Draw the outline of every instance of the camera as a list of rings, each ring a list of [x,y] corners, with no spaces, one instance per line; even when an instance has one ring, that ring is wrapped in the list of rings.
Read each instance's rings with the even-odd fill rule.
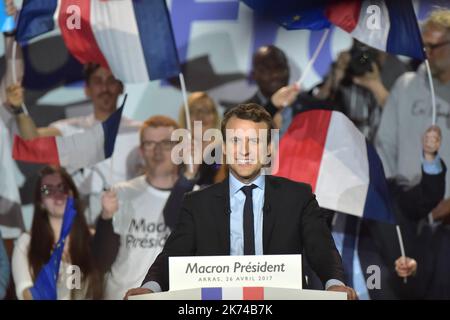
[[[378,54],[376,50],[366,46],[358,45],[360,46],[354,46],[350,51],[351,59],[348,65],[347,70],[347,74],[349,77],[360,76],[364,75],[365,73],[373,71],[372,65],[374,62],[377,63],[377,56]]]

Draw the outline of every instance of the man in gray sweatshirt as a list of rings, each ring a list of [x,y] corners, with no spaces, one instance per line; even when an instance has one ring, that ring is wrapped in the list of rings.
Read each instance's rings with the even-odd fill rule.
[[[421,174],[420,167],[422,157],[421,136],[432,123],[432,113],[431,94],[426,72],[425,64],[421,64],[417,72],[409,72],[400,77],[392,89],[384,107],[381,121],[375,141],[376,146],[382,160],[387,177],[402,176],[411,184],[417,183],[420,179]],[[436,94],[437,114],[437,125],[442,129],[442,146],[440,153],[444,159],[450,159],[450,10],[439,9],[432,12],[430,16],[424,24],[422,34],[433,77],[433,82]],[[447,175],[445,199],[434,209],[430,218],[439,221],[450,214],[450,175]]]

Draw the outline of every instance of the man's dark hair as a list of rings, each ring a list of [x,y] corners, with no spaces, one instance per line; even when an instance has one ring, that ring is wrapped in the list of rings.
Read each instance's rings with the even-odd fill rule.
[[[253,68],[257,67],[257,65],[262,63],[267,66],[267,65],[280,67],[284,68],[288,68],[288,60],[284,52],[279,48],[273,45],[268,45],[260,48],[254,53],[252,61]]]
[[[233,117],[245,120],[249,120],[255,122],[266,122],[268,129],[268,144],[271,140],[271,130],[275,128],[271,115],[261,106],[255,103],[249,103],[247,104],[240,104],[228,110],[224,115],[223,119],[221,123],[221,132],[225,142],[226,138],[226,126],[229,120]]]
[[[85,82],[88,86],[91,77],[101,66],[100,64],[96,63],[88,63],[84,65],[83,70],[83,74]],[[123,88],[123,84],[119,79],[115,78],[120,84]]]
[[[88,63],[84,65],[83,70],[83,74],[85,82],[88,83],[90,79],[90,78],[95,71],[101,67],[101,65],[97,63]]]

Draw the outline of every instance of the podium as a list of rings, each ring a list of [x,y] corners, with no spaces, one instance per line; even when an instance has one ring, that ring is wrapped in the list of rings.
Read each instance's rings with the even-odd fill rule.
[[[135,296],[130,296],[128,300],[242,300],[246,301],[285,300],[347,300],[347,293],[316,290],[302,290],[302,279],[301,254],[293,255],[255,255],[233,256],[207,256],[169,257],[169,291]]]
[[[264,288],[264,300],[347,300],[347,294],[342,292],[336,292],[316,290],[307,290],[265,287]],[[202,299],[202,289],[198,288],[197,289],[177,290],[158,293],[146,294],[134,296],[130,296],[128,300],[208,300],[206,299]],[[216,299],[219,300],[243,300],[238,298],[229,297],[224,299]],[[244,289],[242,288],[233,288],[237,292]]]

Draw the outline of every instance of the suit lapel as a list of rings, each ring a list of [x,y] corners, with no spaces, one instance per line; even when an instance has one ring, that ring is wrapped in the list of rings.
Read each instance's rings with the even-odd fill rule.
[[[276,218],[276,214],[275,213],[277,208],[275,207],[278,202],[273,200],[276,199],[278,186],[276,182],[270,176],[266,176],[265,179],[264,204],[263,209],[263,253],[267,255],[267,249],[272,236],[272,233],[274,226]]]
[[[221,249],[224,255],[230,255],[230,213],[229,186],[229,181],[227,177],[223,182],[220,183],[217,189],[213,205],[214,216],[216,220],[215,221],[215,225],[217,229],[220,243],[223,244]]]

